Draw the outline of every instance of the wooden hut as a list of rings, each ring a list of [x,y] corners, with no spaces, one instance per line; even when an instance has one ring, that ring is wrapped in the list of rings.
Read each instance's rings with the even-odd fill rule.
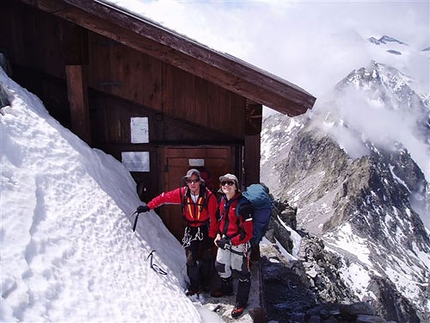
[[[301,115],[313,106],[315,98],[304,90],[288,82],[229,55],[218,52],[151,21],[126,10],[98,0],[2,0],[0,4],[0,50],[9,61],[11,78],[38,96],[52,115],[92,147],[101,149],[124,163],[136,181],[141,200],[146,201],[163,191],[178,187],[182,177],[190,167],[206,170],[212,175],[214,185],[218,185],[218,177],[227,172],[235,173],[244,185],[260,180],[260,138],[263,105],[291,116]],[[158,211],[165,223],[177,238],[182,237],[182,219],[177,216],[178,207],[164,206]]]

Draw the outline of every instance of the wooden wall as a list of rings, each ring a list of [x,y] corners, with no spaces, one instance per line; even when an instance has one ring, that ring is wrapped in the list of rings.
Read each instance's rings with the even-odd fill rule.
[[[183,145],[218,145],[239,147],[245,145],[245,135],[253,136],[254,140],[247,140],[248,146],[258,145],[254,151],[259,151],[259,144],[254,135],[261,130],[261,105],[252,105],[243,97],[205,80],[136,50],[17,1],[4,1],[0,6],[0,48],[11,61],[13,79],[40,97],[52,115],[66,127],[72,127],[76,120],[72,121],[66,79],[66,71],[82,71],[86,75],[81,84],[88,84],[89,109],[92,146],[102,149],[120,160],[121,151],[136,151],[143,150],[151,152],[151,164],[156,165],[150,172],[161,172],[159,147]],[[149,117],[150,142],[146,144],[130,144],[130,117]],[[259,167],[259,155],[252,156],[251,149],[247,156],[247,167]],[[242,162],[239,156],[232,156],[236,174],[242,169]],[[151,181],[151,174],[139,174],[141,178]],[[151,187],[152,195],[161,188]]]
[[[0,48],[7,48],[7,54],[15,64],[61,79],[66,79],[65,64],[87,64],[89,87],[103,93],[110,94],[155,110],[174,118],[182,119],[235,137],[242,141],[245,128],[245,98],[231,92],[152,57],[139,52],[100,35],[90,32],[70,23],[17,2],[16,6],[2,8]]]
[[[175,118],[183,119],[187,121],[242,139],[244,131],[245,99],[213,84],[147,55],[138,52],[125,46],[107,39],[99,35],[90,33],[89,41],[90,55],[89,83],[90,87],[105,93],[109,93]]]

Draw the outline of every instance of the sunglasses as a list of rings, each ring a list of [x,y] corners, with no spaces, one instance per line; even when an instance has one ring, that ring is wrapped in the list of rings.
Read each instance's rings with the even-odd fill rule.
[[[187,180],[186,182],[189,184],[194,184],[200,182],[200,180],[198,179],[194,179],[196,180]]]
[[[223,181],[222,183],[221,181],[221,186],[226,186],[224,185],[232,186],[236,183],[233,181]]]

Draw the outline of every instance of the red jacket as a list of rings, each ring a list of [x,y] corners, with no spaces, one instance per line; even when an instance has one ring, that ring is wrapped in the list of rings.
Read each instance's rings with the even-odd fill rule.
[[[207,223],[209,223],[209,237],[214,238],[217,232],[216,217],[216,212],[218,204],[216,196],[211,191],[206,188],[202,189],[201,190],[197,203],[194,203],[188,192],[188,188],[184,186],[168,192],[164,192],[153,199],[149,202],[147,204],[150,209],[156,208],[164,204],[183,204],[183,215],[189,226],[193,227],[197,227]]]
[[[219,210],[218,233],[226,236],[231,239],[231,243],[236,246],[247,242],[253,237],[253,218],[252,220],[253,211],[251,205],[248,203],[241,204],[237,214],[236,210],[237,204],[241,196],[241,193],[237,193],[232,199],[228,201],[225,196],[222,197],[219,206]]]

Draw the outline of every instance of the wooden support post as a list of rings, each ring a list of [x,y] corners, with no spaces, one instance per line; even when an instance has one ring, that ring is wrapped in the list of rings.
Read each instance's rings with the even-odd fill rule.
[[[87,79],[86,66],[82,65],[66,65],[66,71],[68,94],[68,98],[70,106],[71,116],[72,131],[88,144],[91,145],[91,133],[89,111],[87,83]]]
[[[244,159],[244,169],[245,173],[244,184],[245,187],[251,184],[260,182],[260,155],[261,151],[260,146],[260,134],[256,134],[258,135],[245,136]]]
[[[251,184],[260,182],[260,168],[261,142],[260,144],[262,125],[262,105],[251,101],[247,99],[245,113],[245,140],[244,155],[245,187]]]

